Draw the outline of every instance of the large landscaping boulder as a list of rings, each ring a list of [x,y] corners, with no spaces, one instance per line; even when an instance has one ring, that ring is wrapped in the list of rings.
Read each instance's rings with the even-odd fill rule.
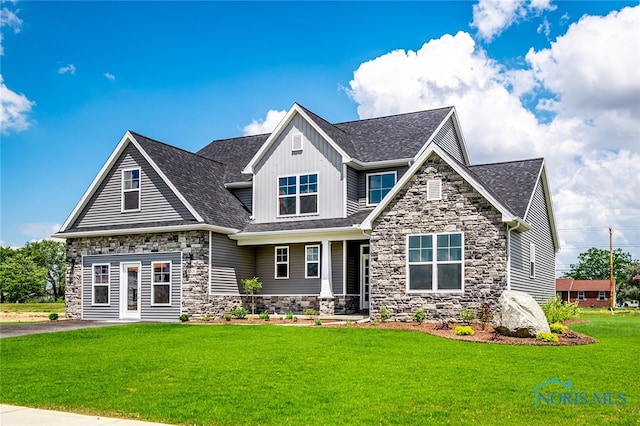
[[[504,335],[519,337],[534,337],[540,332],[550,332],[549,326],[545,316],[539,304],[528,294],[523,292],[507,290],[503,292],[498,302],[495,313],[493,317],[492,325],[497,332]]]

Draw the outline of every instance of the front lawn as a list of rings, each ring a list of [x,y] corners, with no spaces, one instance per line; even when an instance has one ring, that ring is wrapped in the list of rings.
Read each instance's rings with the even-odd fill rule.
[[[55,303],[4,303],[0,304],[0,312],[13,313],[65,313],[65,306],[64,302],[57,302]]]
[[[572,325],[573,330],[595,336],[600,343],[585,346],[541,347],[470,343],[444,339],[418,332],[364,328],[325,328],[305,327],[172,324],[137,324],[0,339],[1,403],[134,418],[177,424],[254,425],[464,424],[637,424],[640,408],[638,344],[640,340],[640,315],[605,315],[595,313],[584,323]],[[553,378],[573,384],[574,392],[599,395],[611,392],[611,402],[622,402],[618,397],[622,392],[627,404],[598,403],[590,398],[589,404],[543,404],[535,408],[533,388]],[[565,390],[552,383],[546,390],[560,395]]]

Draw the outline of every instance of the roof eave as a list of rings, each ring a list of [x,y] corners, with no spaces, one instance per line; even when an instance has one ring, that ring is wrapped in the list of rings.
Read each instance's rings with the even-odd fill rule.
[[[87,231],[59,232],[52,235],[53,238],[65,239],[120,235],[127,235],[145,233],[155,233],[176,232],[198,230],[204,230],[227,235],[233,234],[240,231],[237,229],[200,223],[198,224],[177,225],[146,227],[140,227],[120,229],[97,230]]]
[[[252,245],[279,244],[286,244],[315,242],[323,240],[330,240],[334,241],[341,240],[349,240],[368,239],[369,235],[356,226],[349,227],[324,228],[312,229],[280,230],[274,231],[252,232],[240,232],[235,234],[229,235],[229,239],[236,240],[239,246]]]

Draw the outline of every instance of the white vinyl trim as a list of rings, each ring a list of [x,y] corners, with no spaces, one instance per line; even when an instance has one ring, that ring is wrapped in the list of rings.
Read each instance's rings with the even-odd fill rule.
[[[137,212],[141,211],[141,204],[142,182],[142,173],[140,167],[124,168],[121,173],[121,213]],[[138,192],[137,203],[137,208],[130,209],[126,209],[125,202],[125,193],[132,193],[134,192]],[[127,179],[126,178],[126,173],[138,171],[138,178],[137,176],[138,186],[135,188],[125,188]]]
[[[152,262],[151,263],[151,298],[150,302],[151,306],[172,306],[172,283],[173,265],[171,261],[165,260],[157,260]],[[169,278],[169,283],[161,282],[156,282],[155,271],[155,266],[158,264],[167,264],[169,268],[168,272]],[[155,286],[163,286],[168,284],[169,288],[168,295],[169,299],[168,303],[155,303]]]
[[[406,259],[406,292],[414,294],[419,293],[464,293],[465,273],[465,251],[464,247],[465,243],[464,232],[441,232],[437,233],[428,233],[408,234],[405,241],[406,247],[405,251]],[[456,234],[461,236],[461,260],[441,261],[437,259],[438,253],[437,237],[441,235],[454,235]],[[432,240],[432,261],[428,262],[410,262],[409,249],[409,243],[410,237],[417,237],[430,236]],[[460,289],[438,289],[438,265],[446,265],[448,264],[457,264],[461,265]],[[432,290],[415,289],[411,289],[410,278],[410,265],[432,265]]]
[[[387,194],[393,190],[393,186],[397,183],[397,171],[384,171],[386,172],[367,173],[365,181],[366,181],[366,206],[370,207],[371,206],[375,206],[379,203],[372,203],[370,200],[370,178],[374,176],[378,176],[390,174],[394,174],[394,184],[381,199],[381,201],[385,198]]]
[[[320,278],[320,258],[321,254],[320,245],[305,245],[305,278]],[[317,249],[317,259],[309,261],[309,249]],[[309,275],[308,273],[309,271],[308,266],[311,264],[316,264],[317,268],[316,275]]]
[[[276,246],[274,250],[274,279],[289,279],[289,261],[290,259],[289,246]],[[286,276],[278,276],[278,265],[286,265]],[[285,261],[278,261],[278,250],[284,250],[283,254],[287,255]]]
[[[91,278],[92,282],[91,293],[91,306],[110,306],[111,299],[110,295],[111,289],[111,265],[108,263],[96,263],[91,265]],[[107,303],[95,303],[95,287],[107,287]],[[107,271],[106,273],[108,280],[107,284],[101,283],[96,283],[95,267],[105,267],[106,265]]]

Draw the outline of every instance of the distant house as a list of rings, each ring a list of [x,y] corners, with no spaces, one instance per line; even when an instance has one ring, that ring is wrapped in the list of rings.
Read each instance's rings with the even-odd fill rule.
[[[610,307],[610,280],[575,280],[572,278],[556,278],[556,293],[561,297],[563,301],[578,302],[580,307]]]
[[[213,141],[194,154],[128,130],[56,236],[67,240],[66,315],[71,318],[102,319],[176,320],[182,312],[195,317],[218,316],[250,301],[240,285],[241,279],[258,275],[263,285],[256,297],[256,311],[283,312],[315,309],[321,314],[367,312],[375,318],[383,308],[395,319],[409,319],[416,310],[423,309],[430,318],[457,318],[462,307],[476,307],[485,302],[494,304],[505,289],[526,291],[542,303],[554,295],[555,254],[559,246],[545,164],[541,158],[472,166],[454,107],[333,124],[295,103],[272,133]]]

